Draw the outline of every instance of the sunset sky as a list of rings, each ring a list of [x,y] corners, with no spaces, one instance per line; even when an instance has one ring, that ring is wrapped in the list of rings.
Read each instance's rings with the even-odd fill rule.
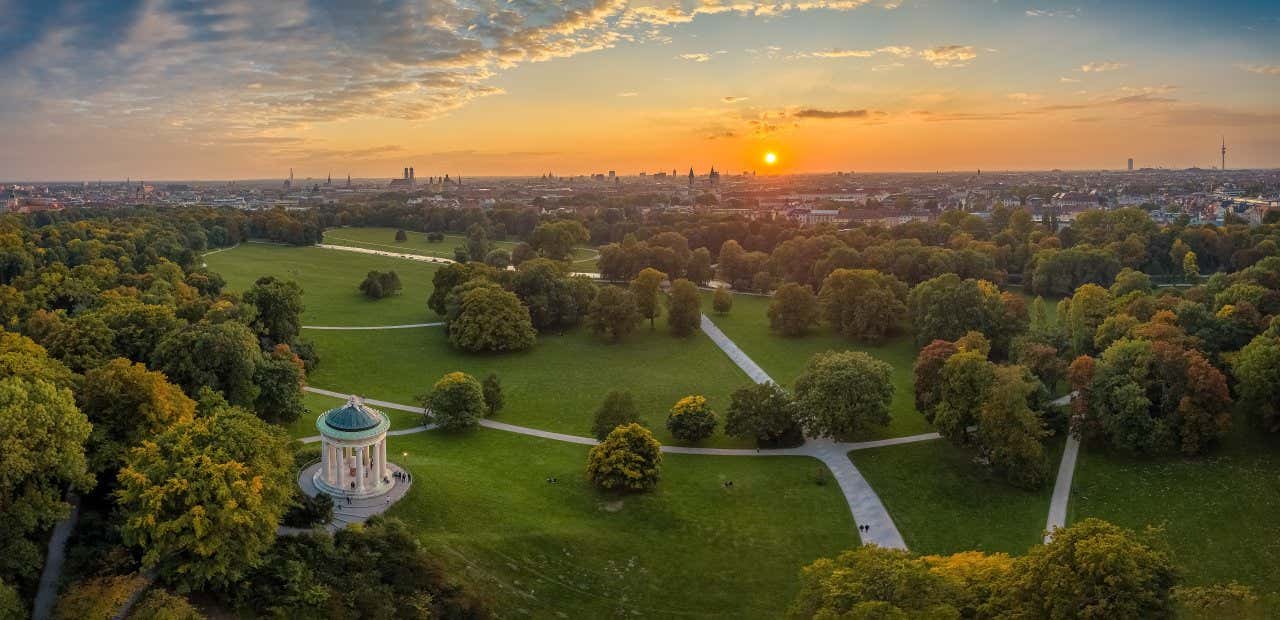
[[[1280,2],[1082,2],[831,0],[780,2],[557,2],[530,0],[379,2],[126,1],[76,2],[0,0],[0,131],[0,180],[205,179],[282,177],[291,166],[299,177],[392,177],[411,164],[420,174],[514,175],[707,169],[787,172],[1079,168],[1122,168],[1130,156],[1137,166],[1212,166],[1225,136],[1230,167],[1274,167],[1280,158]],[[779,163],[766,169],[762,156],[776,151]]]

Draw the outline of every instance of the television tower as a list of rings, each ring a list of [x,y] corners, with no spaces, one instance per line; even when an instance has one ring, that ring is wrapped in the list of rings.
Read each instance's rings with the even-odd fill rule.
[[[1227,148],[1225,145],[1225,137],[1223,137],[1222,143],[1220,151],[1221,155],[1221,170],[1225,171],[1225,156],[1227,152]]]

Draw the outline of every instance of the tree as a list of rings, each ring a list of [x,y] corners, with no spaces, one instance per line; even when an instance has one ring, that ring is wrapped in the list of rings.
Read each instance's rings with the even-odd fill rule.
[[[976,280],[962,280],[954,274],[945,274],[923,282],[912,289],[909,298],[909,312],[912,324],[916,332],[916,341],[918,345],[940,339],[954,341],[970,330],[985,331],[987,310],[984,304],[983,294]]]
[[[719,315],[727,315],[731,310],[733,303],[733,296],[728,287],[720,286],[715,289],[713,296],[713,310]]]
[[[678,279],[671,284],[670,295],[667,300],[668,320],[668,326],[673,334],[680,337],[688,336],[698,330],[701,320],[701,297],[696,287],[691,281],[684,279]]]
[[[895,619],[918,618],[960,618],[959,612],[954,606],[958,598],[957,589],[941,571],[931,570],[929,565],[904,550],[889,549],[871,545],[844,552],[834,559],[820,558],[801,570],[800,589],[787,613],[789,618],[874,618]]]
[[[973,429],[978,423],[982,407],[987,398],[988,391],[995,380],[995,365],[988,361],[985,355],[977,352],[960,350],[944,363],[940,374],[941,384],[940,398],[932,421],[941,435],[956,445],[965,446],[973,445],[975,441]]]
[[[397,229],[396,233],[394,238],[396,242],[403,242],[407,240],[407,232],[403,229]]]
[[[143,565],[177,584],[181,591],[228,585],[239,581],[275,540],[277,528],[294,487],[294,469],[288,434],[207,392],[202,396],[202,413],[190,421],[180,421],[132,450],[118,476],[117,503],[124,517],[121,533],[127,545],[141,548]]]
[[[435,383],[431,391],[420,398],[424,409],[429,410],[432,421],[445,430],[460,430],[474,427],[488,412],[483,385],[472,376],[461,372],[453,372],[445,375]]]
[[[162,588],[151,588],[144,597],[131,611],[129,616],[130,620],[203,620],[207,617],[202,613],[184,597],[176,595]]]
[[[839,438],[854,436],[876,425],[885,426],[890,422],[889,405],[893,395],[892,366],[861,352],[829,352],[814,354],[796,381],[794,390],[798,420],[809,436]]]
[[[699,285],[705,285],[713,278],[712,260],[710,252],[706,247],[700,247],[692,251],[690,258],[685,270],[685,277]]]
[[[959,350],[954,343],[943,340],[935,340],[927,346],[921,349],[913,366],[914,386],[914,402],[916,409],[924,415],[927,421],[933,422],[937,405],[941,402],[943,388],[942,373],[943,367],[947,360]]]
[[[1132,619],[1168,618],[1173,616],[1172,588],[1176,582],[1177,572],[1167,552],[1149,544],[1131,532],[1101,520],[1090,518],[1054,531],[1051,543],[1032,547],[1027,554],[1016,559],[1009,577],[998,591],[994,605],[997,609],[1023,617],[1054,619],[1083,618]]]
[[[1042,382],[1050,392],[1054,391],[1059,383],[1065,376],[1067,364],[1059,355],[1059,350],[1050,344],[1024,339],[1015,345],[1015,359],[1018,364],[1026,368]]]
[[[1198,263],[1198,259],[1196,253],[1192,251],[1188,251],[1183,255],[1182,262],[1182,270],[1185,280],[1190,283],[1198,283],[1200,274]]]
[[[536,340],[536,333],[531,321],[529,309],[523,305],[515,294],[504,290],[496,284],[481,281],[456,297],[456,316],[447,316],[446,327],[451,344],[461,349],[472,352],[520,351],[533,346]]]
[[[114,335],[113,353],[118,356],[145,363],[151,360],[154,352],[161,340],[170,333],[184,325],[183,321],[175,316],[175,308],[169,305],[153,304],[145,304],[133,299],[124,299],[104,305],[97,312]]]
[[[817,299],[809,286],[792,282],[788,282],[779,287],[772,297],[767,311],[771,329],[785,336],[794,337],[805,335],[818,321],[819,308]]]
[[[874,343],[878,343],[895,331],[907,309],[904,303],[907,295],[906,285],[893,276],[871,269],[836,269],[825,278],[818,297],[824,319],[839,333],[847,338]]]
[[[467,243],[466,247],[468,256],[470,260],[479,261],[483,261],[489,252],[490,246],[488,236],[488,232],[482,223],[476,223],[467,228]]]
[[[593,417],[592,434],[597,440],[602,441],[616,428],[632,424],[642,424],[630,391],[614,390],[608,393],[600,406],[595,412]]]
[[[630,291],[635,301],[638,312],[644,318],[650,320],[652,330],[655,326],[655,319],[660,314],[661,308],[659,300],[661,283],[667,278],[666,274],[652,268],[644,268],[630,283]]]
[[[304,309],[302,301],[303,290],[296,282],[280,280],[272,276],[265,276],[258,279],[255,283],[244,295],[244,301],[253,305],[257,310],[257,315],[251,326],[257,334],[263,337],[273,344],[293,342],[297,338],[300,328],[300,316]]]
[[[601,443],[593,447],[590,452],[586,472],[589,481],[598,487],[606,490],[627,491],[646,491],[656,486],[659,480],[662,461],[661,445],[648,430],[638,424],[633,423],[613,429]]]
[[[1016,366],[996,367],[994,379],[978,414],[977,442],[991,467],[1016,486],[1032,489],[1041,487],[1049,478],[1049,464],[1040,440],[1047,434],[1039,417],[1028,405],[1028,399],[1036,388],[1034,380],[1028,380],[1026,369]]]
[[[616,343],[633,331],[643,318],[637,309],[634,298],[630,291],[618,287],[603,285],[590,304],[587,316],[587,325],[595,334],[605,336],[609,342]]]
[[[511,255],[508,251],[500,248],[491,250],[484,256],[484,262],[488,265],[497,269],[505,269],[512,264]]]
[[[491,416],[496,414],[504,407],[504,397],[499,378],[496,374],[491,372],[487,375],[482,383],[483,398],[486,406],[487,415]]]
[[[699,395],[691,395],[681,399],[671,408],[666,424],[667,428],[676,439],[689,443],[697,443],[713,435],[717,424],[717,418],[704,397]]]
[[[158,434],[171,424],[191,420],[195,412],[195,402],[186,396],[180,387],[168,382],[163,373],[147,370],[144,365],[117,357],[106,364],[88,372],[77,396],[81,408],[93,428],[88,440],[91,470],[99,474],[115,471],[119,468],[128,449],[146,439]]]
[[[70,320],[56,320],[48,334],[42,338],[42,342],[48,350],[49,354],[63,362],[73,371],[81,372],[99,365],[111,358],[115,335],[100,317],[89,312]]]
[[[116,617],[120,610],[135,592],[147,588],[148,582],[144,576],[137,574],[98,577],[71,584],[57,599],[52,615],[55,620],[110,620]],[[136,616],[131,612],[130,619]]]
[[[523,242],[518,242],[512,249],[509,262],[513,265],[518,266],[527,261],[537,257],[537,253],[530,244]]]
[[[791,395],[773,382],[751,384],[734,391],[730,397],[730,403],[725,416],[725,433],[730,436],[754,440],[759,446],[770,446],[803,442],[803,436],[796,418],[795,406]]]
[[[27,612],[26,606],[18,594],[17,591],[2,581],[0,581],[0,618],[23,618]]]
[[[402,284],[395,270],[384,272],[373,270],[368,272],[365,278],[359,286],[359,290],[367,297],[376,300],[396,294],[402,290]]]
[[[269,353],[265,354],[255,370],[255,382],[258,387],[258,395],[254,403],[254,411],[263,419],[269,422],[286,425],[298,419],[306,410],[303,400],[303,390],[306,380],[305,365],[287,344],[277,344]]]
[[[1111,298],[1107,290],[1095,284],[1085,284],[1078,288],[1070,299],[1070,304],[1066,319],[1066,325],[1074,351],[1078,354],[1087,354],[1095,351],[1093,345],[1097,330],[1109,314]]]
[[[590,240],[590,235],[586,228],[579,222],[575,220],[562,220],[558,221],[540,224],[534,229],[531,238],[531,246],[543,256],[551,259],[561,261],[568,260],[573,250],[574,246],[585,243]]]
[[[1120,298],[1132,292],[1150,293],[1154,288],[1151,279],[1146,273],[1126,267],[1119,272],[1109,290],[1113,298]]]
[[[153,366],[186,391],[188,395],[196,396],[204,386],[222,392],[232,404],[250,406],[258,396],[258,389],[254,382],[256,368],[263,358],[258,342],[252,331],[242,324],[234,321],[219,323],[200,322],[172,333],[158,344]]]
[[[0,539],[0,579],[29,578],[41,567],[47,531],[57,520],[67,516],[70,506],[61,500],[67,489],[85,491],[92,487],[94,479],[88,468],[84,447],[91,431],[91,424],[76,407],[71,391],[57,386],[44,379],[7,376],[0,380],[0,443],[5,455],[0,464],[0,530],[5,534]]]
[[[1272,335],[1270,331],[1280,332],[1280,320],[1273,319],[1273,329],[1257,336],[1232,359],[1232,369],[1237,382],[1237,389],[1243,409],[1253,413],[1266,431],[1273,433],[1280,432],[1280,336]]]

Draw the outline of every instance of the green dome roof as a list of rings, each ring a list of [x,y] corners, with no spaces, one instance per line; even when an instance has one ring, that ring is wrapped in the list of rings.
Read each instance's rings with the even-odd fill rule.
[[[367,407],[354,399],[344,405],[328,411],[324,416],[324,424],[334,430],[348,432],[358,432],[376,427],[383,421],[379,413]]]

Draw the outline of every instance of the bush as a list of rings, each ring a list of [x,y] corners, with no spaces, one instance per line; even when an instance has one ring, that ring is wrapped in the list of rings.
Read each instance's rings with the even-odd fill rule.
[[[586,472],[589,481],[605,490],[630,491],[645,491],[653,488],[659,482],[662,459],[661,445],[648,430],[636,423],[616,428],[608,434],[604,441],[591,449]]]
[[[716,416],[703,396],[697,395],[685,396],[672,407],[666,423],[668,429],[676,439],[691,443],[696,443],[711,436],[714,432],[717,424]]]
[[[456,430],[474,427],[487,412],[482,385],[473,377],[461,372],[453,372],[443,376],[434,386],[429,394],[420,398],[425,409],[429,410],[432,420],[442,428],[449,430]]]
[[[374,299],[379,299],[393,295],[401,291],[403,285],[395,271],[381,272],[375,270],[369,271],[364,281],[359,285],[359,290],[367,297]]]
[[[713,297],[713,311],[719,315],[727,315],[731,310],[733,303],[733,297],[728,288],[724,286],[716,287]]]
[[[482,388],[484,400],[487,409],[488,415],[494,415],[502,409],[504,405],[504,398],[502,388],[498,376],[494,373],[489,373],[484,380],[482,384]]]
[[[615,390],[608,393],[600,406],[595,412],[593,419],[592,434],[596,439],[602,441],[616,428],[635,423],[640,423],[639,415],[630,392],[623,390]]]
[[[161,588],[153,587],[145,596],[132,610],[128,616],[130,620],[203,620],[207,618],[185,598]]]
[[[403,242],[407,240],[407,232],[403,229],[398,229],[395,234],[395,242]]]
[[[446,236],[441,232],[429,232],[426,236],[427,241],[433,243],[443,242]]]

